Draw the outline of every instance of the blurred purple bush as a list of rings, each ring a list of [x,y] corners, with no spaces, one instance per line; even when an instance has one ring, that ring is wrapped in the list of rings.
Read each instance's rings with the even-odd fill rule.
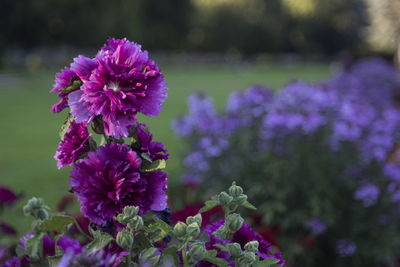
[[[338,70],[328,79],[317,84],[295,81],[275,93],[261,85],[232,93],[228,99],[225,110],[219,115],[215,109],[211,98],[199,93],[188,98],[189,114],[173,121],[173,128],[177,135],[190,144],[184,161],[185,169],[182,178],[185,184],[197,183],[201,197],[227,186],[233,177],[245,188],[263,214],[263,224],[270,226],[278,226],[280,230],[278,238],[282,251],[286,252],[290,266],[376,266],[382,264],[396,264],[398,256],[394,251],[399,251],[398,238],[400,187],[400,154],[395,152],[399,141],[400,113],[397,97],[400,91],[400,79],[395,67],[378,58],[362,60]],[[312,246],[306,246],[300,241],[312,238]]]

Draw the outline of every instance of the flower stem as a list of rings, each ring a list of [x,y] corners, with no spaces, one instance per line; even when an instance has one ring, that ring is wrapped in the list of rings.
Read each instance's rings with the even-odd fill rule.
[[[235,267],[239,267],[239,261],[237,257],[235,260]]]
[[[182,254],[184,267],[189,267],[187,260],[186,249],[186,244],[182,250]]]

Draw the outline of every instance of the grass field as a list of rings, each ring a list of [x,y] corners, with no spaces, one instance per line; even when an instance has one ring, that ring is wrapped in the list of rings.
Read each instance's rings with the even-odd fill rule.
[[[34,196],[41,196],[50,207],[54,207],[57,202],[69,189],[68,183],[69,167],[59,170],[53,157],[59,141],[58,133],[60,125],[66,117],[66,113],[54,114],[49,111],[50,106],[58,100],[55,94],[49,94],[57,70],[34,73],[20,73],[10,76],[4,73],[0,75],[0,184],[9,186],[23,194],[24,199],[12,208],[10,212],[0,214],[1,219],[11,223],[21,231],[26,231],[30,226],[29,219],[22,218],[21,207],[27,198]],[[217,108],[222,108],[229,93],[235,90],[243,89],[253,84],[264,84],[276,89],[293,79],[302,79],[310,81],[316,81],[327,77],[331,71],[328,64],[311,64],[290,66],[275,64],[270,65],[237,67],[208,65],[175,67],[177,66],[163,66],[169,90],[169,96],[160,115],[154,118],[144,118],[145,122],[151,127],[157,141],[161,141],[165,143],[171,154],[168,166],[170,181],[178,181],[180,165],[178,156],[181,144],[175,138],[170,126],[174,117],[187,111],[186,100],[187,96],[196,91],[201,90],[214,97]]]

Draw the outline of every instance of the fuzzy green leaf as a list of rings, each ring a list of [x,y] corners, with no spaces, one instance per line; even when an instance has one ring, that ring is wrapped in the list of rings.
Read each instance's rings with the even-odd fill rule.
[[[199,213],[202,213],[210,210],[219,204],[217,202],[212,200],[207,200],[209,201],[206,201],[204,206],[200,209]]]
[[[87,245],[87,250],[89,255],[98,251],[109,244],[109,243],[113,241],[114,239],[110,234],[96,230],[92,230],[90,227],[90,231],[93,236],[93,240]]]
[[[222,251],[227,252],[229,251],[226,247],[221,244],[217,244],[219,243],[213,245],[213,246],[218,248]]]
[[[267,258],[261,261],[259,261],[255,263],[254,264],[255,267],[268,267],[273,265],[279,262],[279,260],[275,258]]]
[[[141,152],[141,157],[147,161],[151,163],[152,161],[149,154],[144,152],[142,154]]]
[[[67,132],[71,125],[70,122],[73,121],[74,117],[70,114],[69,113],[66,119],[61,127],[60,131],[59,132],[60,139],[62,140],[64,139]]]
[[[40,226],[41,231],[49,231],[64,232],[68,229],[68,225],[69,225],[75,222],[75,219],[72,217],[64,215],[54,215],[49,219],[44,221]]]
[[[40,253],[42,245],[42,240],[44,236],[44,233],[41,233],[40,235],[34,236],[30,238],[25,241],[25,249],[27,253],[31,260],[32,261],[38,261],[40,258]]]
[[[257,209],[255,206],[250,203],[250,202],[247,201],[245,202],[240,206],[242,206],[248,209],[255,210]]]
[[[145,161],[143,162],[141,167],[141,171],[146,172],[152,172],[166,168],[166,161],[162,159],[151,162]]]
[[[177,252],[177,248],[175,247],[170,247],[168,248],[163,250],[162,254],[161,263],[162,263],[168,259],[168,258],[172,258],[173,261],[176,266],[178,266],[180,262],[179,259]]]
[[[161,240],[167,236],[168,234],[172,232],[172,230],[170,226],[166,223],[163,221],[158,219],[153,222],[147,225],[144,229],[150,242],[152,243],[157,242]]]

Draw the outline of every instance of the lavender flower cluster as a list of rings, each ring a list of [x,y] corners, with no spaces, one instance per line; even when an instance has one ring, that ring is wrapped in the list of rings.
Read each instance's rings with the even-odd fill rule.
[[[364,211],[354,215],[364,229],[369,228],[362,221],[374,209],[381,209],[381,216],[385,216],[391,208],[396,215],[388,221],[393,226],[399,219],[396,207],[400,200],[400,156],[397,145],[400,135],[400,110],[396,98],[400,92],[400,77],[394,67],[379,58],[358,61],[349,68],[343,68],[334,73],[330,79],[317,83],[293,82],[273,94],[271,90],[259,86],[232,93],[228,99],[225,112],[217,114],[209,97],[197,94],[188,98],[189,114],[176,119],[172,127],[178,136],[188,141],[191,147],[184,161],[186,169],[182,177],[184,184],[197,184],[203,191],[228,182],[222,179],[235,175],[244,178],[239,182],[251,188],[258,205],[265,208],[264,221],[269,224],[279,224],[285,221],[285,216],[292,230],[303,225],[304,233],[316,238],[325,234],[333,234],[330,246],[337,246],[336,254],[345,257],[355,254],[362,255],[364,251],[358,251],[356,241],[349,236],[351,231],[357,231],[357,225],[347,225],[345,229],[330,229],[340,227],[335,221],[346,212],[336,212],[340,209],[350,212],[355,206]],[[342,190],[347,197],[344,203],[332,194],[335,189]],[[295,211],[290,202],[300,200]],[[277,202],[281,207],[272,212],[271,206],[277,207]],[[366,252],[362,257],[369,258]]]

